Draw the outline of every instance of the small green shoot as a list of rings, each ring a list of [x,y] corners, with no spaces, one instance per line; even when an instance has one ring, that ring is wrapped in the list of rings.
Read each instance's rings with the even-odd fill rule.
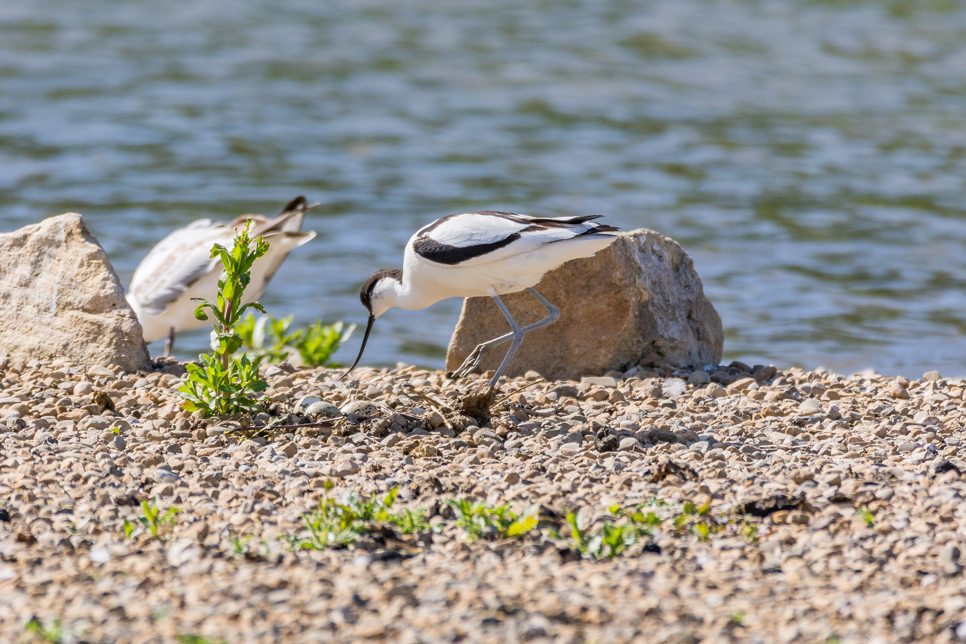
[[[244,556],[248,550],[248,542],[254,537],[250,536],[242,538],[236,535],[232,535],[230,539],[232,546],[232,554],[236,556]]]
[[[583,516],[569,511],[564,516],[570,528],[570,540],[574,548],[586,556],[597,558],[605,557],[610,558],[620,556],[646,536],[652,536],[652,529],[662,521],[652,512],[644,514],[640,505],[634,510],[627,510],[616,505],[607,508],[609,515],[605,516],[597,529],[588,530]],[[550,532],[555,538],[563,539],[558,533]]]
[[[236,329],[249,356],[253,361],[264,360],[275,363],[288,359],[293,352],[299,353],[301,364],[309,366],[337,366],[330,363],[330,358],[351,335],[355,329],[355,325],[345,326],[341,321],[327,326],[316,320],[307,328],[288,332],[294,316],[278,319],[268,315],[262,316],[256,320],[254,315],[250,314],[237,325]]]
[[[746,618],[746,613],[742,612],[738,612],[730,615],[730,623],[737,625],[743,625]]]
[[[177,514],[181,512],[180,508],[174,507],[170,508],[162,514],[157,505],[157,497],[155,497],[150,504],[145,499],[141,504],[141,508],[143,516],[136,517],[138,522],[155,538],[160,539],[160,531],[163,526],[169,524],[173,526],[177,520]],[[124,528],[126,536],[131,537],[126,521]]]
[[[64,634],[64,630],[61,621],[59,617],[55,617],[50,625],[44,625],[35,615],[24,625],[24,630],[38,638],[42,641],[51,644],[59,644],[63,642]]]
[[[856,509],[856,516],[863,520],[868,528],[874,528],[874,514],[870,509],[866,508]]]
[[[464,530],[470,540],[480,539],[485,536],[510,537],[520,536],[536,527],[539,521],[539,505],[533,505],[520,515],[514,514],[508,505],[493,507],[481,501],[473,502],[466,499],[449,499],[445,502],[457,512],[457,526]]]
[[[751,542],[757,542],[758,538],[758,528],[756,524],[745,521],[742,525],[741,530],[741,534]]]
[[[226,644],[224,640],[214,640],[195,634],[183,634],[176,636],[176,639],[179,644]]]
[[[131,538],[134,531],[137,527],[137,524],[125,518],[123,521],[123,525],[122,529],[126,538],[129,539]]]
[[[699,541],[707,541],[710,537],[711,529],[709,525],[702,521],[697,523],[692,526],[692,532],[697,535]]]
[[[374,495],[365,500],[350,495],[344,503],[328,497],[328,493],[334,485],[328,480],[324,484],[325,494],[320,500],[318,509],[311,513],[302,514],[308,538],[292,535],[284,537],[290,550],[295,551],[309,549],[321,550],[329,547],[348,544],[370,531],[373,524],[388,524],[398,527],[402,533],[408,534],[430,528],[425,520],[425,512],[422,508],[415,511],[405,510],[401,513],[392,512],[392,507],[399,492],[398,487],[392,489],[382,498]]]
[[[120,427],[114,426],[116,427],[112,427],[110,431],[116,434],[116,435],[120,435],[121,434],[121,430]]]

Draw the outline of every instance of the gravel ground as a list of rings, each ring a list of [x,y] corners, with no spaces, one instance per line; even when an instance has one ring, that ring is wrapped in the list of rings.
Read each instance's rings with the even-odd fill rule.
[[[963,382],[927,372],[922,381],[734,364],[693,372],[657,366],[575,382],[545,382],[535,373],[504,383],[489,421],[461,414],[459,400],[486,380],[447,381],[442,374],[403,366],[393,371],[361,369],[341,384],[332,370],[269,366],[268,411],[253,418],[201,419],[178,410],[177,388],[184,367],[170,362],[147,374],[116,374],[102,367],[0,360],[0,607],[0,642],[46,641],[26,626],[31,619],[51,631],[59,622],[64,642],[678,642],[966,642],[966,591],[958,545],[966,539]],[[312,550],[303,516],[325,499],[381,497],[398,487],[393,511],[423,509],[429,524],[409,535],[392,523],[370,522],[349,545]],[[566,511],[580,512],[588,531],[619,524],[613,505],[653,514],[650,530],[615,558],[577,549],[564,520]],[[538,503],[540,525],[511,538],[489,528],[476,540],[460,527],[448,499],[473,499],[523,512]],[[181,509],[153,535],[141,525],[146,500],[161,513]]]

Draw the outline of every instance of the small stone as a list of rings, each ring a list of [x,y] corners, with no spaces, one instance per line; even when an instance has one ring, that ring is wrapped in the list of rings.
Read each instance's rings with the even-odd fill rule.
[[[76,383],[72,390],[73,395],[77,396],[81,396],[86,395],[92,393],[93,389],[91,383],[84,381]]]
[[[897,448],[900,453],[908,453],[912,452],[920,446],[918,444],[910,441],[906,441],[901,443]]]
[[[706,387],[705,391],[706,395],[710,397],[715,399],[722,398],[728,395],[727,390],[719,384],[715,383],[711,383]]]
[[[345,457],[336,460],[330,472],[331,476],[342,478],[343,477],[358,473],[361,469],[359,464],[355,460]]]
[[[288,458],[294,457],[298,451],[298,448],[296,444],[292,442],[287,442],[280,445],[276,446],[276,453],[281,454]]]
[[[409,454],[414,458],[427,458],[440,456],[436,447],[426,442],[422,442],[414,448]]]
[[[910,397],[910,395],[906,389],[897,381],[892,381],[889,386],[889,392],[894,398],[904,400],[908,400]]]
[[[612,377],[603,376],[601,377],[587,377],[581,378],[581,383],[594,387],[613,388],[617,385],[616,379]]]
[[[620,440],[618,449],[621,451],[634,451],[642,448],[641,444],[636,438],[630,437],[626,437]]]
[[[226,433],[231,431],[231,428],[222,426],[212,426],[205,429],[208,438],[220,436]]]
[[[755,380],[760,383],[764,382],[774,377],[777,373],[777,369],[775,366],[769,365],[756,370],[753,374]]]
[[[96,365],[89,368],[86,375],[93,377],[108,377],[112,378],[116,377],[115,372],[103,366]]]
[[[924,373],[923,378],[924,381],[939,381],[942,377],[938,371],[931,371]]]
[[[883,501],[888,501],[892,499],[894,495],[894,491],[892,487],[884,486],[875,491],[874,495],[876,499]]]
[[[711,449],[711,445],[709,441],[700,441],[693,443],[689,446],[689,450],[698,452],[702,454],[706,454]]]
[[[711,381],[710,375],[702,369],[693,372],[689,377],[687,383],[698,387],[708,385]]]
[[[520,475],[516,472],[510,472],[507,473],[504,477],[504,482],[511,485],[516,484],[520,482]]]
[[[822,410],[821,401],[813,397],[802,402],[799,406],[799,412],[804,415],[813,414]]]
[[[757,385],[756,379],[752,377],[745,377],[747,378],[742,378],[734,382],[728,386],[728,390],[737,393],[745,393],[750,389],[752,385]]]
[[[953,576],[961,574],[963,567],[958,563],[961,553],[960,549],[956,544],[950,543],[945,546],[940,555],[939,562],[943,569],[944,574],[948,576]]]

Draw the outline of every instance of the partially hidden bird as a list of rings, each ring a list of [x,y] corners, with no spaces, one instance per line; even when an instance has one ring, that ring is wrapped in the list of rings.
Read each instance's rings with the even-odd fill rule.
[[[298,196],[285,206],[280,215],[271,219],[258,215],[243,215],[228,223],[201,219],[174,231],[158,243],[141,262],[134,273],[127,295],[127,299],[142,326],[144,340],[148,343],[167,337],[164,356],[170,355],[176,332],[195,329],[211,323],[196,319],[194,313],[199,303],[191,298],[216,299],[220,274],[223,269],[221,259],[211,257],[212,246],[217,243],[230,248],[237,229],[245,226],[248,220],[252,220],[251,239],[262,237],[269,245],[269,250],[253,264],[250,282],[244,294],[243,304],[257,300],[291,250],[308,242],[317,235],[314,231],[300,232],[306,211],[318,203],[308,204],[304,196]]]
[[[610,225],[592,222],[600,215],[549,218],[494,211],[480,211],[448,215],[417,231],[406,245],[402,269],[380,269],[365,281],[359,297],[369,313],[368,323],[358,357],[343,378],[355,368],[362,356],[375,320],[393,306],[413,310],[425,308],[448,297],[491,297],[507,319],[511,332],[477,346],[452,376],[459,377],[470,373],[490,349],[509,341],[512,345],[488,384],[493,389],[528,332],[554,323],[561,312],[533,288],[547,272],[573,259],[591,257],[616,240],[618,229]],[[499,296],[527,289],[547,311],[547,317],[525,327],[520,327]]]

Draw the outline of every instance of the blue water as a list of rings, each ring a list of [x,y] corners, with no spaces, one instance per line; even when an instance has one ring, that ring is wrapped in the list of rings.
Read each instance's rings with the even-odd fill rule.
[[[594,212],[620,228],[651,227],[678,240],[692,256],[726,328],[726,358],[917,376],[935,367],[949,377],[966,373],[966,6],[954,0],[852,1],[720,0],[537,2],[427,0],[290,2],[39,0],[0,5],[0,227],[6,231],[69,210],[82,212],[126,284],[146,251],[171,229],[201,217],[227,219],[245,212],[273,213],[298,193],[323,203],[306,220],[319,238],[291,255],[262,300],[272,314],[365,323],[356,290],[375,268],[400,266],[402,248],[413,231],[442,215],[476,207],[554,216]],[[461,303],[452,299],[420,312],[394,310],[379,320],[366,355],[369,363],[440,365]],[[190,358],[208,344],[204,331],[178,337],[179,355]],[[349,362],[362,339],[358,336],[337,357]]]

